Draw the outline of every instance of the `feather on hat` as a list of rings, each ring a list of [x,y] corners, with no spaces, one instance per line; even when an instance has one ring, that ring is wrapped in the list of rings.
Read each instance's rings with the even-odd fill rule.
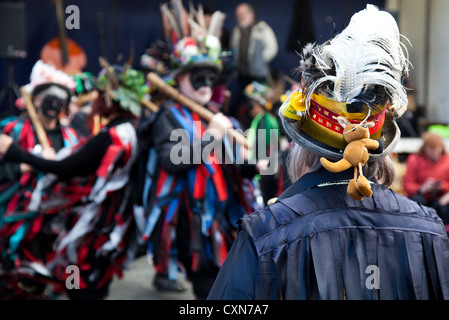
[[[192,68],[201,67],[207,67],[219,72],[221,69],[221,62],[220,58],[221,50],[221,44],[219,39],[226,15],[220,11],[215,11],[212,15],[209,27],[207,27],[202,6],[200,4],[197,11],[191,2],[189,5],[189,12],[187,12],[183,5],[181,0],[171,0],[171,9],[167,3],[160,5],[164,30],[166,38],[173,50],[171,57],[171,67],[173,70],[173,77]]]
[[[331,99],[348,103],[362,102],[365,106],[372,106],[389,98],[399,117],[405,112],[407,104],[407,97],[405,89],[401,82],[402,76],[408,72],[407,61],[404,54],[399,32],[397,25],[394,19],[389,13],[380,11],[374,5],[367,5],[366,9],[355,14],[351,19],[350,23],[346,29],[325,45],[306,49],[306,55],[313,55],[315,60],[314,71],[306,70],[304,79],[307,92],[306,101],[310,101],[311,94],[319,90]]]
[[[408,74],[409,61],[406,56],[407,51],[402,43],[398,27],[393,17],[388,13],[368,4],[366,8],[353,15],[348,26],[338,35],[323,44],[309,44],[304,47],[298,71],[301,77],[301,87],[289,96],[280,109],[280,115],[286,130],[295,141],[306,148],[312,149],[320,155],[336,160],[342,158],[342,151],[346,144],[342,135],[342,129],[336,118],[341,115],[354,124],[372,121],[377,125],[371,130],[371,138],[383,139],[384,151],[371,159],[385,156],[392,151],[400,135],[399,129],[394,120],[403,115],[407,108],[407,95],[401,79]]]

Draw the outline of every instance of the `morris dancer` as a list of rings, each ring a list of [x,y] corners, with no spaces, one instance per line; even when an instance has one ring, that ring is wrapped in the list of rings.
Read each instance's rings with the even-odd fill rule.
[[[46,234],[51,218],[46,216],[39,215],[35,212],[28,212],[31,195],[38,182],[45,175],[42,171],[25,163],[0,163],[1,194],[0,213],[0,238],[2,277],[0,295],[4,297],[27,298],[37,298],[46,296],[45,282],[38,281],[33,274],[31,263],[44,263],[46,255],[51,249],[52,244]],[[75,84],[70,76],[39,60],[33,67],[30,77],[30,83],[24,87],[26,93],[30,95],[33,105],[36,109],[37,119],[44,129],[45,133],[44,141],[40,141],[32,121],[29,115],[18,117],[8,117],[0,123],[2,133],[8,136],[27,153],[53,158],[55,153],[66,147],[72,147],[78,143],[78,137],[75,131],[69,127],[62,125],[58,119],[61,114],[66,113]],[[22,107],[24,103],[24,96],[17,101],[18,106]],[[43,151],[43,143],[51,147]],[[53,191],[61,186],[57,185]]]
[[[199,299],[205,299],[209,290],[235,236],[236,224],[237,220],[252,210],[251,194],[247,188],[251,187],[241,175],[237,166],[232,164],[226,165],[216,152],[207,152],[207,159],[200,159],[209,143],[211,133],[221,152],[227,142],[229,148],[230,143],[225,137],[225,130],[233,127],[232,121],[220,113],[215,114],[208,124],[203,123],[198,114],[189,111],[186,107],[172,100],[163,105],[153,126],[151,137],[154,146],[150,151],[148,166],[147,187],[144,191],[144,204],[149,213],[145,234],[150,240],[150,247],[157,273],[154,283],[158,289],[180,291],[184,290],[186,286],[178,279],[179,263],[187,270],[188,279],[192,281],[194,294]],[[161,6],[166,29],[174,48],[172,65],[177,65],[172,75],[179,87],[179,91],[198,104],[205,106],[210,102],[214,81],[220,71],[220,42],[214,34],[214,30],[220,30],[225,15],[217,10],[212,17],[210,29],[206,30],[202,24],[202,9],[197,14],[199,23],[175,18],[165,4]],[[186,17],[188,17],[180,1],[173,1],[175,11]],[[171,137],[174,133],[186,133],[181,142]],[[178,26],[172,24],[179,20]],[[175,150],[183,149],[180,154]],[[178,161],[180,155],[184,160]]]
[[[97,82],[100,95],[92,105],[92,115],[97,114],[110,122],[100,132],[81,145],[76,147],[70,155],[58,161],[49,161],[28,154],[8,136],[2,134],[0,143],[5,162],[26,163],[40,170],[56,174],[59,179],[72,179],[78,177],[91,178],[92,184],[79,188],[61,190],[54,198],[67,200],[53,205],[51,201],[39,197],[41,192],[36,193],[37,199],[33,206],[42,214],[46,212],[57,211],[64,222],[55,236],[54,246],[55,250],[51,259],[45,261],[44,267],[54,280],[63,284],[68,276],[67,266],[74,265],[80,273],[79,288],[68,288],[67,293],[71,299],[102,299],[107,296],[109,287],[114,275],[121,275],[126,264],[133,258],[141,239],[134,219],[132,191],[133,186],[129,178],[138,151],[135,127],[141,108],[141,100],[146,91],[144,75],[128,67],[106,65]],[[52,184],[51,176],[46,183]],[[43,191],[46,185],[41,185]]]

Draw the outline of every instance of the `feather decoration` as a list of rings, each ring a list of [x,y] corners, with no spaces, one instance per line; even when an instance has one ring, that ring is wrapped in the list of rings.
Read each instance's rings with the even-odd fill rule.
[[[173,38],[173,32],[175,33],[176,39],[181,39],[180,34],[181,34],[177,24],[175,18],[172,13],[169,9],[167,3],[163,3],[160,7],[162,16],[164,29],[166,37],[172,42],[175,42]]]
[[[119,86],[119,81],[112,67],[106,59],[100,56],[99,58],[99,62],[102,67],[105,71],[107,80],[105,88],[105,101],[107,106],[110,107],[112,104],[112,99],[113,101],[115,95],[114,92]]]
[[[189,26],[190,24],[191,35],[193,38],[198,39],[204,37],[203,30],[197,22],[190,18],[188,20]]]
[[[195,18],[196,14],[197,14],[192,1],[189,1],[189,11],[188,18],[193,20]]]
[[[207,34],[207,28],[205,20],[203,6],[200,4],[198,7],[197,16],[197,20],[199,24],[203,31],[203,34]]]
[[[380,11],[374,5],[367,5],[366,9],[354,14],[347,28],[333,39],[320,46],[308,44],[304,49],[299,69],[303,74],[306,99],[306,110],[309,106],[312,93],[321,93],[332,99],[351,104],[373,108],[377,105],[385,105],[389,100],[399,117],[406,111],[407,103],[406,91],[401,82],[402,76],[408,73],[409,62],[404,53],[398,27],[395,20],[389,13]],[[369,110],[363,110],[367,115]]]
[[[316,43],[309,43],[304,46],[303,51],[301,56],[300,67],[309,68],[311,68],[313,65],[313,52],[314,48],[316,45]]]
[[[182,18],[183,26],[184,29],[186,34],[189,34],[190,32],[190,27],[188,21],[189,15],[185,7],[183,6],[182,1],[183,0],[179,0],[180,2],[180,6],[181,14]]]
[[[207,59],[219,64],[220,60],[221,45],[219,38],[224,24],[225,14],[221,12],[214,12],[211,17],[211,22],[208,29],[205,18],[203,6],[199,5],[196,11],[192,1],[189,1],[189,9],[188,13],[182,4],[182,0],[171,0],[160,5],[167,42],[174,48],[173,58],[178,61],[174,64],[182,64],[193,59],[194,55],[196,60]]]
[[[171,1],[174,13],[175,20],[180,31],[180,37],[182,38],[189,35],[189,25],[187,21],[188,18],[187,13],[183,5],[181,0],[173,0]]]
[[[212,14],[211,18],[208,33],[210,35],[217,36],[215,37],[220,38],[222,33],[222,30],[226,16],[227,15],[220,11],[216,11]]]

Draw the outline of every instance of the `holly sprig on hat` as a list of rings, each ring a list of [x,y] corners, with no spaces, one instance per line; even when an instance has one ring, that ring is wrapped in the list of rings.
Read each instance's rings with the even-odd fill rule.
[[[97,81],[97,87],[101,90],[105,92],[106,103],[109,104],[111,100],[118,102],[123,109],[131,112],[135,115],[139,117],[141,109],[141,102],[145,95],[149,93],[149,88],[146,83],[143,73],[128,66],[125,66],[124,71],[116,74],[114,69],[105,59],[101,59],[101,63],[106,72],[99,77]]]

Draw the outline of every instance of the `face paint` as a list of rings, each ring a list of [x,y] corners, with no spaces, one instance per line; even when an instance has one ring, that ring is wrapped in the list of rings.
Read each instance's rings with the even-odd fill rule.
[[[43,98],[41,105],[41,109],[43,114],[47,117],[51,119],[54,119],[58,117],[58,116],[65,104],[65,103],[66,102],[58,97],[52,95],[48,95]]]
[[[180,91],[188,97],[202,105],[209,103],[212,96],[212,86],[209,86],[205,83],[201,84],[201,86],[197,88],[193,86],[190,73],[186,73],[178,76],[177,80],[179,85]],[[208,71],[208,75],[212,72]]]
[[[38,94],[35,100],[36,107],[40,108],[43,115],[50,119],[56,119],[60,113],[65,106],[67,102],[68,97],[66,92],[58,87],[53,86]]]
[[[212,88],[214,84],[217,79],[217,74],[212,71],[208,69],[195,69],[197,70],[192,70],[190,73],[190,80],[194,89],[197,90],[202,87],[210,87]]]

